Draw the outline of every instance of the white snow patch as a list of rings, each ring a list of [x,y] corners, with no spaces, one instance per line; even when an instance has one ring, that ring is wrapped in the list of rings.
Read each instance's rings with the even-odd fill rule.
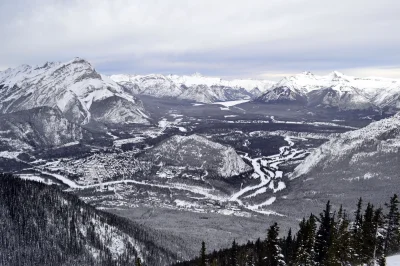
[[[228,108],[229,111],[229,107],[230,107],[244,103],[251,101],[249,100],[237,100],[235,101],[216,102],[211,104],[222,105]],[[222,107],[221,110],[223,110]]]
[[[386,258],[387,266],[400,266],[400,255],[393,255],[395,256],[390,256]]]

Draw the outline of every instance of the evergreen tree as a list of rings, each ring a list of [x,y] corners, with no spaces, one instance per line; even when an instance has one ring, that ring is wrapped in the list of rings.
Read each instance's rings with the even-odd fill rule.
[[[351,259],[352,263],[356,265],[361,263],[361,259],[362,247],[360,243],[362,243],[362,231],[361,229],[363,224],[362,211],[362,198],[360,198],[357,204],[357,208],[355,212],[355,219],[352,226],[351,237]]]
[[[341,207],[338,214],[338,220],[336,225],[337,227],[337,234],[335,243],[338,261],[341,265],[348,265],[351,260],[351,234],[349,230],[350,221],[347,214],[345,210],[343,210],[341,205]]]
[[[385,218],[386,218],[386,226],[387,224],[385,239],[384,249],[384,253],[387,255],[393,254],[400,251],[400,219],[399,204],[399,200],[397,194],[394,194],[394,196],[390,198],[389,204],[384,204],[388,207],[389,211]]]
[[[200,266],[206,266],[206,250],[205,243],[203,240],[202,243],[200,254]]]
[[[263,257],[264,259],[264,249],[262,244],[260,238],[258,238],[255,244],[255,249],[257,260],[257,266],[263,266],[264,264]]]
[[[267,234],[266,247],[266,265],[269,266],[282,266],[286,265],[284,261],[284,258],[280,248],[278,236],[279,236],[279,228],[277,223],[274,223],[269,229]]]
[[[382,208],[375,209],[374,216],[375,238],[375,243],[373,257],[374,263],[378,263],[378,265],[385,265],[386,263],[385,256],[386,256],[384,251],[385,249],[385,237],[386,233],[385,224],[385,219],[382,210]]]
[[[300,229],[297,234],[296,241],[296,247],[295,256],[293,260],[294,264],[300,266],[305,266],[314,265],[314,248],[316,228],[316,220],[315,215],[311,214],[308,220],[303,219],[300,223]]]
[[[376,232],[377,230],[375,226],[374,215],[374,207],[372,204],[368,203],[363,219],[362,228],[361,226],[362,242],[358,243],[361,247],[361,251],[360,256],[361,262],[367,264],[371,264],[374,258],[375,247],[376,243]]]
[[[239,266],[238,263],[238,247],[235,240],[234,240],[232,244],[230,258],[230,266]]]
[[[320,215],[320,225],[316,236],[315,243],[315,262],[321,265],[325,265],[325,261],[327,258],[328,251],[332,243],[332,230],[334,219],[331,212],[331,206],[330,201],[328,201],[325,210]]]
[[[295,243],[292,236],[292,231],[290,227],[287,237],[282,241],[282,247],[283,245],[282,252],[284,256],[285,260],[285,261],[287,265],[291,265],[292,259],[293,261],[294,250],[295,246],[294,245]]]

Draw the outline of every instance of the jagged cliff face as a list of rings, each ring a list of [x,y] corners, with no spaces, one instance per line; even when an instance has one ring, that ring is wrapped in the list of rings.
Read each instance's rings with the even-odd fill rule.
[[[227,146],[211,141],[204,137],[198,135],[184,136],[180,136],[176,135],[168,139],[152,149],[145,153],[144,157],[149,157],[154,159],[156,164],[171,165],[212,172],[214,174],[224,177],[229,177],[241,174],[251,170],[251,169],[236,152],[232,147]]]
[[[138,99],[127,93],[116,83],[107,77],[97,73],[90,63],[80,58],[75,58],[74,60],[63,63],[47,63],[39,67],[34,67],[26,65],[0,72],[0,113],[9,113],[44,106],[60,109],[67,119],[79,124],[87,124],[92,118],[97,119],[100,115],[95,112],[112,113],[114,114],[119,111],[115,109],[121,106],[114,102],[124,102],[124,112],[119,113],[123,118],[118,118],[114,115],[108,115],[101,119],[103,122],[112,123],[124,121],[135,123],[148,123],[143,107]],[[110,101],[105,105],[103,105],[104,111],[97,108],[93,111],[92,105],[111,97],[119,99],[116,101]]]
[[[0,146],[7,151],[14,150],[19,150],[40,149],[59,146],[80,140],[85,132],[79,125],[72,123],[64,117],[60,110],[58,109],[47,107],[39,107],[25,111],[21,111],[9,114],[0,115]]]

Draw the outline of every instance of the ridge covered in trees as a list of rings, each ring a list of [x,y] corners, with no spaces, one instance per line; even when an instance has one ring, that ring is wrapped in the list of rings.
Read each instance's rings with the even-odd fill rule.
[[[357,208],[354,214],[354,220],[350,221],[349,214],[341,207],[337,210],[333,210],[330,202],[328,201],[324,210],[318,215],[312,214],[300,222],[298,231],[294,236],[290,229],[285,237],[279,239],[279,227],[277,223],[271,225],[267,233],[266,239],[248,243],[240,246],[234,241],[231,248],[206,254],[206,243],[203,242],[199,257],[193,260],[178,263],[174,266],[286,266],[333,266],[356,265],[386,265],[386,257],[400,252],[400,224],[399,197],[395,194],[390,199],[389,203],[385,204],[385,209],[367,203],[364,210],[361,197],[357,204]]]
[[[8,174],[0,174],[0,265],[141,265],[141,260],[146,265],[169,265],[177,260],[176,252],[171,251],[169,247],[180,245],[178,249],[182,249],[184,244],[181,240],[135,223],[126,219],[98,210],[82,201],[73,195],[63,192],[57,187],[31,181],[25,181]]]

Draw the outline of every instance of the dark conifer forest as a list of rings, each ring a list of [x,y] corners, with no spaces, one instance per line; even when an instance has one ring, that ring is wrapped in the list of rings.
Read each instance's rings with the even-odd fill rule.
[[[234,241],[231,248],[206,254],[206,243],[202,244],[200,256],[194,260],[175,264],[175,266],[208,266],[282,266],[286,265],[301,266],[317,265],[322,266],[365,265],[386,265],[386,257],[400,252],[400,227],[399,198],[395,193],[384,208],[377,207],[369,203],[363,204],[361,197],[358,202],[356,211],[353,216],[341,207],[337,210],[333,210],[331,203],[327,202],[325,209],[318,215],[311,214],[300,222],[299,229],[295,235],[290,229],[285,237],[279,239],[279,227],[277,223],[271,225],[264,240],[259,239],[255,242],[249,242],[239,247]],[[350,221],[350,216],[355,218]]]
[[[30,181],[25,181],[7,174],[0,174],[0,265],[91,265],[134,265],[146,260],[146,265],[167,265],[177,260],[175,253],[165,248],[181,244],[180,240],[163,234],[135,223],[108,213],[100,211],[86,204],[75,196],[61,191],[56,187]]]

